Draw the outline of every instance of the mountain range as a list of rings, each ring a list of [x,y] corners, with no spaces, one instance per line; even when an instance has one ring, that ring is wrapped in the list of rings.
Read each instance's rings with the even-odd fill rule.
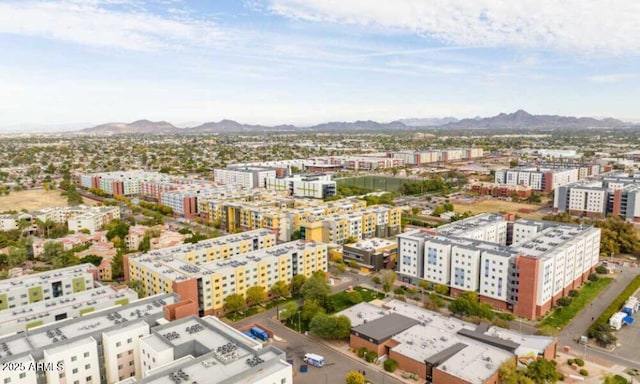
[[[493,117],[465,119],[459,120],[453,117],[439,118],[417,118],[405,119],[384,123],[369,120],[365,121],[345,122],[331,122],[305,127],[299,127],[292,125],[284,125],[270,126],[243,124],[232,120],[222,120],[218,122],[209,122],[194,127],[184,128],[179,128],[165,121],[154,122],[147,120],[140,120],[130,123],[109,123],[83,129],[74,133],[93,135],[137,134],[173,134],[177,133],[192,134],[203,134],[269,132],[298,132],[302,131],[313,132],[394,131],[413,130],[424,128],[439,130],[455,129],[476,130],[490,129],[495,130],[534,130],[567,129],[618,128],[630,126],[632,124],[611,118],[598,119],[589,117],[575,117],[551,115],[532,115],[522,109],[510,114],[502,113]]]

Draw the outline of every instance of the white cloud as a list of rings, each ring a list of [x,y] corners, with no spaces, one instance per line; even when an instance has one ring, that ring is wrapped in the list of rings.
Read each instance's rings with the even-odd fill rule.
[[[184,18],[170,18],[138,10],[119,11],[101,6],[102,1],[78,1],[46,2],[22,1],[16,2],[0,3],[0,33],[33,36],[59,40],[96,47],[112,47],[140,51],[156,51],[162,49],[190,46],[211,46],[223,38],[222,33],[210,23],[194,19]],[[121,4],[136,4],[122,1],[107,0],[106,5]]]
[[[267,0],[273,13],[292,18],[320,22],[328,22],[357,25],[419,34],[451,44],[478,47],[499,47],[503,46],[548,48],[592,54],[600,53],[638,55],[640,50],[640,2],[633,0],[622,0],[614,2],[607,0],[521,0],[517,1],[501,0],[377,0],[373,1],[353,0]]]
[[[636,74],[626,73],[614,73],[610,74],[595,75],[587,77],[587,80],[597,83],[617,83],[622,81],[636,78],[637,76]]]

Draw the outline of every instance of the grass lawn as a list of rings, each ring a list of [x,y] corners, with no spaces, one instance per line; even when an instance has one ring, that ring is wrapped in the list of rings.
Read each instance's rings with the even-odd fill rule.
[[[19,211],[23,209],[30,211],[41,209],[47,207],[53,207],[68,206],[67,199],[61,195],[59,190],[53,190],[47,191],[40,189],[35,190],[29,190],[14,192],[10,192],[10,195],[0,197],[0,212],[12,210]],[[85,205],[95,205],[94,200],[83,199]]]
[[[557,308],[540,323],[541,330],[554,334],[566,326],[578,313],[598,296],[600,292],[606,288],[611,283],[612,279],[604,277],[595,282],[590,282],[579,289],[579,295],[573,298],[569,306],[564,308],[560,307]]]
[[[266,311],[275,307],[278,305],[284,304],[291,301],[297,301],[300,297],[299,295],[295,295],[292,297],[286,298],[282,298],[270,301],[261,306],[254,306],[250,308],[243,312],[233,313],[226,315],[225,317],[232,322],[235,322],[255,315]]]
[[[343,291],[330,296],[330,299],[333,305],[333,313],[339,312],[354,305],[349,301],[347,300],[345,291]],[[363,301],[367,302],[371,301],[375,299],[379,299],[384,298],[384,294],[382,294],[372,290],[360,287],[354,287],[354,291],[358,292],[362,295]]]

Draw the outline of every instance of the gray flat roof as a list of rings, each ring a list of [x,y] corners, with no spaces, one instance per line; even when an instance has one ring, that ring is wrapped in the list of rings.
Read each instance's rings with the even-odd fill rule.
[[[417,320],[396,313],[392,313],[387,316],[368,322],[354,328],[353,331],[378,341],[382,341],[392,337],[419,323]]]

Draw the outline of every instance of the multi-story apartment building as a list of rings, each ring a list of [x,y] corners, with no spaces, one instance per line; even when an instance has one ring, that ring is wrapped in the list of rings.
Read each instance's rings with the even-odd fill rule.
[[[0,215],[0,230],[5,231],[17,229],[20,221],[24,221],[32,223],[38,220],[45,222],[50,221],[58,224],[62,224],[68,222],[72,219],[86,214],[97,215],[101,221],[109,220],[110,217],[116,218],[120,218],[119,210],[114,207],[91,207],[80,205],[79,206],[61,207],[49,207],[39,210],[26,213],[10,214]]]
[[[420,279],[449,286],[453,295],[466,291],[473,291],[479,294],[481,301],[489,303],[498,309],[511,310],[518,315],[529,318],[536,318],[548,312],[558,299],[587,280],[598,262],[599,254],[600,228],[520,219],[512,223],[499,219],[497,215],[485,216],[480,220],[473,219],[427,231],[413,231],[398,235],[398,264],[397,269],[403,280],[415,282]],[[486,223],[493,220],[495,224]]]
[[[365,240],[361,240],[351,244],[345,244],[343,247],[343,260],[346,262],[355,261],[361,269],[367,271],[393,268],[395,265],[397,250],[397,241],[393,241],[380,238],[373,238]]]
[[[597,179],[580,181],[562,186],[557,189],[554,196],[554,212],[568,212],[574,215],[582,215],[590,217],[603,218],[610,214],[617,215],[631,221],[640,221],[640,179],[637,175],[617,174],[609,174]]]
[[[32,328],[66,319],[75,318],[91,312],[119,305],[123,305],[138,299],[137,293],[126,287],[109,286],[111,285],[74,293],[44,301],[40,301],[25,305],[19,308],[0,312],[0,336],[13,333],[23,332]]]
[[[129,377],[142,377],[143,371],[140,366],[139,349],[139,339],[151,333],[151,328],[171,320],[197,312],[194,303],[182,300],[175,294],[165,294],[139,300],[87,314],[77,318],[64,320],[0,338],[0,363],[5,364],[21,362],[30,362],[37,363],[50,368],[31,371],[16,372],[0,371],[0,382],[9,384],[60,383],[113,383]]]
[[[276,169],[267,167],[248,166],[242,167],[229,166],[225,169],[214,169],[214,181],[227,185],[233,185],[248,189],[255,188],[265,188],[267,178],[276,178]]]
[[[30,304],[42,301],[46,301],[65,296],[65,297],[81,291],[90,290],[94,289],[97,273],[96,268],[91,264],[80,265],[43,272],[0,281],[0,312],[13,310],[16,311]]]
[[[379,156],[324,156],[310,158],[305,164],[305,168],[311,168],[324,165],[338,165],[345,169],[358,170],[375,170],[391,168],[405,165],[404,159]]]
[[[299,175],[281,178],[268,178],[266,181],[266,188],[282,191],[288,191],[290,196],[303,197],[309,197],[323,199],[331,196],[335,196],[336,192],[336,182],[332,180],[330,175],[318,174],[314,175]]]
[[[304,218],[300,221],[299,228],[301,238],[308,240],[320,241],[325,243],[342,244],[350,239],[354,240],[365,239],[376,237],[388,237],[396,235],[400,232],[401,224],[401,208],[384,205],[379,205],[355,211],[350,213],[319,216],[314,215]]]
[[[153,252],[134,257],[129,257],[125,263],[128,270],[128,280],[141,281],[144,294],[163,292],[174,292],[197,303],[200,315],[221,313],[224,308],[224,299],[231,294],[245,295],[248,288],[259,285],[268,291],[277,281],[290,282],[294,275],[303,274],[309,278],[314,271],[327,271],[327,246],[321,243],[298,241],[269,247],[267,241],[274,241],[274,238],[263,237],[264,243],[260,245],[258,237],[250,238],[251,247],[243,248],[236,248],[236,254],[225,257],[220,252],[207,254],[215,260],[198,262],[194,258],[184,254],[178,249],[173,252],[161,252],[163,256],[157,256],[160,252]]]
[[[504,170],[497,170],[495,173],[495,183],[499,184],[516,185],[521,185],[530,186],[534,191],[550,192],[554,190],[559,186],[574,182],[578,180],[579,171],[577,168],[569,169],[545,169],[534,167],[521,167]]]
[[[88,244],[103,242],[107,241],[106,236],[106,231],[99,232],[96,232],[92,234],[77,233],[68,235],[64,237],[56,239],[48,239],[34,238],[32,244],[32,253],[35,258],[39,258],[44,252],[44,247],[46,243],[53,242],[61,243],[63,245],[63,249],[67,251],[72,249],[75,247]]]
[[[100,230],[105,225],[112,221],[121,217],[119,207],[115,206],[103,206],[99,207],[93,207],[88,211],[82,214],[68,218],[68,225],[70,231],[79,232],[83,230],[87,230],[92,234]]]
[[[284,352],[272,346],[263,347],[262,343],[251,339],[214,317],[209,316],[202,318],[191,316],[152,329],[150,334],[140,340],[139,354],[142,368],[144,372],[142,379],[133,376],[118,383],[120,384],[181,382],[188,383],[209,383],[292,384],[292,366],[286,362]]]
[[[540,161],[533,163],[521,164],[522,167],[528,168],[535,167],[545,169],[578,169],[578,180],[580,180],[599,175],[601,171],[601,164],[596,164],[586,163],[575,161],[566,161]]]

